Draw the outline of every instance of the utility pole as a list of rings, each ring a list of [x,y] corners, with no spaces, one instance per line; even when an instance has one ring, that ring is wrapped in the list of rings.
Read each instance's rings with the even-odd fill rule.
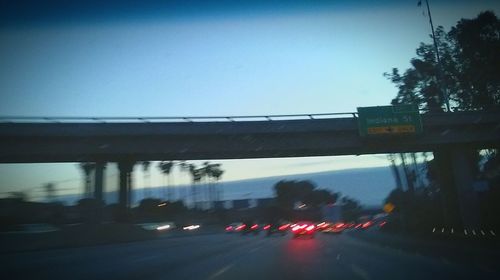
[[[439,89],[440,90],[445,103],[447,113],[448,112],[450,112],[450,107],[447,89],[443,87],[442,74],[442,65],[435,34],[434,26],[433,23],[429,4],[428,0],[425,0],[426,4],[426,6],[429,18],[429,22],[431,27],[432,35],[433,42],[435,50],[435,54],[438,66],[438,74],[437,81]],[[421,1],[419,1],[418,4],[421,5]]]

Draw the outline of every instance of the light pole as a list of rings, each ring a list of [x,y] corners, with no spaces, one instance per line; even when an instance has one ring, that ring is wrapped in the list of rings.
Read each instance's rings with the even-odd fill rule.
[[[439,89],[441,92],[444,99],[447,112],[450,112],[450,107],[448,95],[447,90],[443,85],[442,80],[442,65],[435,34],[430,8],[428,0],[425,0],[427,10],[429,17],[429,22],[431,27],[433,43],[434,45],[436,58],[438,66],[438,74],[437,81]],[[419,7],[421,5],[421,1],[419,1],[418,3]]]

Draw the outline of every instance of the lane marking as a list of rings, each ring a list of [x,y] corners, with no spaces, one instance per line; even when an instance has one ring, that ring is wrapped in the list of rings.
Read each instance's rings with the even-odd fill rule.
[[[217,278],[217,277],[221,275],[231,268],[234,264],[230,264],[226,266],[216,272],[208,278],[207,278],[208,280]]]

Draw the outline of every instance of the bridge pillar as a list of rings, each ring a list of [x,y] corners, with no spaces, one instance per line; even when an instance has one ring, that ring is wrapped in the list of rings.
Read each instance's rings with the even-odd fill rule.
[[[463,147],[456,147],[449,149],[441,149],[434,152],[434,157],[437,163],[439,181],[443,199],[444,220],[447,227],[454,227],[459,228],[463,227],[470,228],[474,228],[478,226],[479,222],[479,209],[476,194],[473,188],[473,175],[471,161],[468,156],[468,150]]]
[[[104,179],[104,171],[106,166],[106,162],[96,162],[95,169],[94,191],[94,198],[98,201],[103,202]]]
[[[459,202],[462,225],[467,228],[478,228],[480,216],[478,198],[473,186],[474,180],[472,163],[469,155],[466,149],[454,149],[451,155],[454,179],[458,194],[458,204]]]
[[[124,208],[130,207],[131,203],[132,178],[132,173],[134,162],[132,161],[123,161],[118,163],[119,173],[119,205]]]

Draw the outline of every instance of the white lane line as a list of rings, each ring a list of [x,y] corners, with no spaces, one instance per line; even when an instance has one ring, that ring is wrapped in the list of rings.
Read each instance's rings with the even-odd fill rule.
[[[365,280],[369,280],[371,279],[367,272],[358,266],[354,264],[351,264],[351,269],[356,275]]]
[[[213,274],[208,278],[207,279],[207,280],[214,279],[221,275],[231,268],[233,265],[234,264],[230,264],[226,266],[219,270]]]
[[[491,235],[496,236],[496,235],[493,230],[490,230]]]

